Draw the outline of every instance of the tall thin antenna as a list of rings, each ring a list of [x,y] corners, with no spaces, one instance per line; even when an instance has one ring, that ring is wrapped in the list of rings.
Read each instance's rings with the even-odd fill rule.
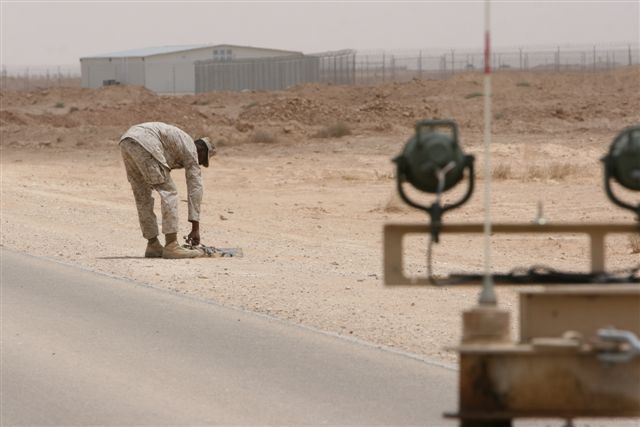
[[[490,0],[485,0],[485,26],[484,75],[484,182],[484,209],[485,213],[484,232],[484,271],[483,286],[479,298],[479,305],[496,305],[497,301],[495,293],[491,270],[491,217],[490,213],[491,199],[491,154],[490,150],[491,142],[491,69],[490,14]]]

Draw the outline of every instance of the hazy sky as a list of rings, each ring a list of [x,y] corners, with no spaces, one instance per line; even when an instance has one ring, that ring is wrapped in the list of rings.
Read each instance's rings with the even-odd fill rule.
[[[98,1],[1,1],[1,63],[9,67],[22,66],[78,64],[79,57],[149,46],[192,44],[234,44],[302,51],[308,53],[346,48],[379,49],[482,48],[483,1],[396,1],[392,2],[354,1],[277,2],[273,1],[236,2]],[[624,1],[493,1],[492,6],[492,38],[495,46],[583,45],[619,43],[637,43],[640,38],[640,0]]]

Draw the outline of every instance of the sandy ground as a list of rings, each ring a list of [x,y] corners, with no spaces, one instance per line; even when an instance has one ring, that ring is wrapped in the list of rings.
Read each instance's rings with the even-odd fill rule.
[[[417,118],[454,118],[460,123],[462,144],[482,166],[482,96],[473,95],[482,88],[480,75],[461,75],[446,81],[419,81],[362,88],[310,85],[275,93],[225,93],[163,98],[140,88],[115,87],[96,90],[65,88],[2,93],[0,113],[2,200],[2,245],[9,249],[50,258],[225,305],[263,313],[293,322],[450,362],[456,355],[443,349],[457,343],[460,337],[460,311],[475,305],[478,288],[387,288],[382,283],[382,226],[387,222],[426,222],[426,215],[403,206],[396,197],[391,158],[399,153]],[[495,77],[493,221],[529,221],[535,218],[538,201],[543,202],[546,219],[555,222],[632,222],[632,214],[614,206],[604,196],[599,160],[621,128],[640,122],[640,68],[631,68],[608,74],[499,74]],[[219,155],[203,173],[205,190],[201,226],[202,242],[213,246],[242,246],[245,258],[178,260],[145,259],[133,200],[117,147],[118,137],[131,125],[148,119],[174,123],[196,136],[209,135],[220,144]],[[493,236],[493,269],[504,271],[537,263],[570,270],[588,270],[588,248],[585,236]],[[481,271],[483,261],[481,236],[444,236],[434,252],[434,272]],[[607,240],[609,269],[637,266],[640,254],[633,251],[632,236],[622,235]],[[446,216],[445,221],[482,222],[482,178],[470,203]],[[406,242],[407,272],[424,275],[426,238],[415,237]],[[317,133],[341,120],[353,133],[339,138],[318,138]],[[515,289],[503,286],[498,293],[500,305],[510,309],[518,306]],[[186,193],[181,170],[172,171],[182,196]],[[185,202],[180,213],[187,234]],[[637,195],[621,192],[636,201]]]

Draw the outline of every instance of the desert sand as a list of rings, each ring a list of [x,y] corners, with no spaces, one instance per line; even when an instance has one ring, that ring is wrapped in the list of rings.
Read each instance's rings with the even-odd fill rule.
[[[382,226],[388,222],[427,222],[426,214],[404,206],[396,195],[392,158],[398,154],[419,119],[448,118],[459,122],[463,149],[476,155],[478,187],[469,204],[444,216],[447,222],[482,222],[482,74],[459,74],[445,81],[425,80],[357,87],[312,84],[278,92],[214,93],[192,96],[159,96],[139,87],[108,87],[95,90],[67,87],[15,91],[3,90],[0,98],[1,210],[2,246],[11,250],[44,257],[230,307],[247,310],[445,362],[454,361],[455,354],[445,349],[460,340],[460,312],[476,304],[478,288],[389,288],[382,281]],[[492,221],[529,222],[535,218],[538,202],[543,202],[545,218],[551,222],[633,222],[633,215],[609,203],[602,188],[601,159],[615,135],[626,126],[640,123],[640,68],[626,68],[607,73],[529,73],[507,72],[494,74]],[[219,154],[203,172],[205,190],[201,223],[202,243],[223,247],[238,246],[244,249],[244,258],[173,260],[143,258],[145,244],[138,226],[135,207],[118,148],[119,137],[131,125],[146,121],[163,121],[177,125],[194,136],[210,136],[218,145]],[[495,236],[492,240],[493,269],[500,272],[534,264],[579,271],[589,269],[587,238],[580,236]],[[434,271],[441,276],[453,271],[482,271],[482,236],[444,236],[434,250]],[[608,269],[635,267],[640,261],[633,235],[620,235],[607,240]],[[426,238],[415,237],[406,242],[407,272],[424,276]],[[517,309],[517,290],[513,287],[498,288],[499,306]],[[172,171],[184,203],[186,193],[182,170]],[[189,227],[185,202],[180,211],[185,235]],[[337,138],[329,135],[340,127],[351,133]],[[621,195],[637,202],[637,194],[620,191]]]

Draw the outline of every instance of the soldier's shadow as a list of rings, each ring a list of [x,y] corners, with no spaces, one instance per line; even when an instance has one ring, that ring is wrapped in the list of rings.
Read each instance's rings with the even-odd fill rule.
[[[123,259],[152,259],[142,256],[108,256],[106,257],[96,257],[96,259],[110,260]]]

